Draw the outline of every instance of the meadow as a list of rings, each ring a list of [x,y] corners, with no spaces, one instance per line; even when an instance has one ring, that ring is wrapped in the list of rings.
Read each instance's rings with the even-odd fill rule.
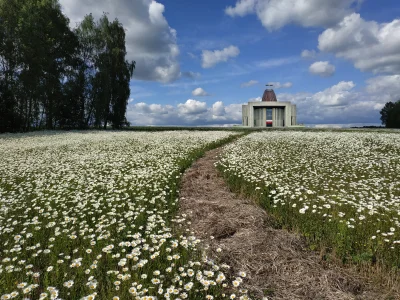
[[[311,249],[320,250],[324,259],[332,259],[364,265],[378,264],[398,270],[400,261],[400,134],[392,133],[352,131],[346,132],[324,131],[271,131],[253,133],[225,146],[217,166],[223,174],[232,189],[251,197],[275,217],[276,226],[300,232],[305,236]]]
[[[237,133],[227,131],[105,132],[80,132],[61,133],[53,132],[0,136],[0,299],[194,299],[249,299],[240,286],[245,274],[230,274],[229,266],[209,259],[199,247],[200,240],[185,228],[185,216],[177,215],[179,184],[183,171],[205,151],[233,139]]]
[[[380,265],[397,270],[400,266],[400,135],[392,132],[283,130],[253,131],[237,139],[240,130],[182,130],[123,131],[44,132],[0,136],[0,299],[250,299],[244,286],[249,277],[239,270],[232,271],[230,266],[207,256],[200,240],[188,229],[186,215],[178,215],[179,184],[184,170],[207,150],[223,145],[223,150],[216,165],[232,189],[253,199],[273,216],[275,226],[299,232],[306,238],[311,249],[320,251],[325,260],[331,259],[363,265]]]

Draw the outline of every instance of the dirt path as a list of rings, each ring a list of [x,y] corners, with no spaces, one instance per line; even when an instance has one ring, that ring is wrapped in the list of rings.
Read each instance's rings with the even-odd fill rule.
[[[392,294],[388,295],[381,291],[374,289],[354,272],[321,262],[317,254],[307,249],[304,241],[300,236],[281,230],[273,229],[269,224],[269,217],[265,211],[248,200],[239,198],[229,190],[224,181],[219,175],[214,165],[221,150],[220,148],[207,152],[205,156],[197,161],[185,172],[180,190],[180,213],[187,213],[191,229],[206,244],[210,246],[209,251],[210,256],[216,255],[232,267],[232,271],[236,274],[240,271],[244,271],[248,274],[244,287],[248,289],[258,298],[295,300],[300,299],[400,299]],[[220,254],[214,251],[219,247],[223,250]]]

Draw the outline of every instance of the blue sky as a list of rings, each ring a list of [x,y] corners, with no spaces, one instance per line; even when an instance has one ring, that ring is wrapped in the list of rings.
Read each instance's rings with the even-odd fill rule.
[[[93,6],[93,0],[60,0],[65,14],[71,19],[71,24],[78,22],[89,12],[98,18],[104,10],[113,18],[117,17],[126,29],[128,58],[137,62],[134,78],[131,83],[131,96],[127,115],[130,122],[135,125],[217,125],[241,123],[241,105],[251,100],[256,101],[262,96],[266,83],[274,82],[278,101],[290,101],[296,104],[298,109],[298,121],[307,124],[335,124],[380,123],[379,112],[385,102],[400,100],[400,2],[393,0],[339,0],[331,1],[309,0],[231,0],[227,1],[151,0],[97,0]]]

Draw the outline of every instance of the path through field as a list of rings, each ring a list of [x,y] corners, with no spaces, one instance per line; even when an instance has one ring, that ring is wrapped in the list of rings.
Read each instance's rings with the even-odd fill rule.
[[[232,267],[231,271],[236,275],[240,271],[245,271],[247,276],[244,286],[258,299],[311,299],[398,299],[398,295],[388,294],[367,284],[365,280],[353,272],[339,267],[322,262],[317,253],[308,250],[304,241],[300,236],[283,230],[274,229],[266,212],[247,199],[240,198],[230,191],[214,166],[221,148],[208,152],[185,172],[180,190],[180,213],[186,213],[190,222],[191,230],[209,246],[208,253],[210,257],[217,257]],[[222,252],[217,252],[218,248],[222,248]]]

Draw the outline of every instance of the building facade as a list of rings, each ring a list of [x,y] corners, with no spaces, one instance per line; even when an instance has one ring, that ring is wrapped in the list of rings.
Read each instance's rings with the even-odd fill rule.
[[[250,127],[288,127],[297,125],[296,114],[296,105],[294,105],[289,102],[278,102],[275,94],[272,89],[265,90],[261,103],[260,101],[250,102],[246,105],[242,105],[242,125]]]

